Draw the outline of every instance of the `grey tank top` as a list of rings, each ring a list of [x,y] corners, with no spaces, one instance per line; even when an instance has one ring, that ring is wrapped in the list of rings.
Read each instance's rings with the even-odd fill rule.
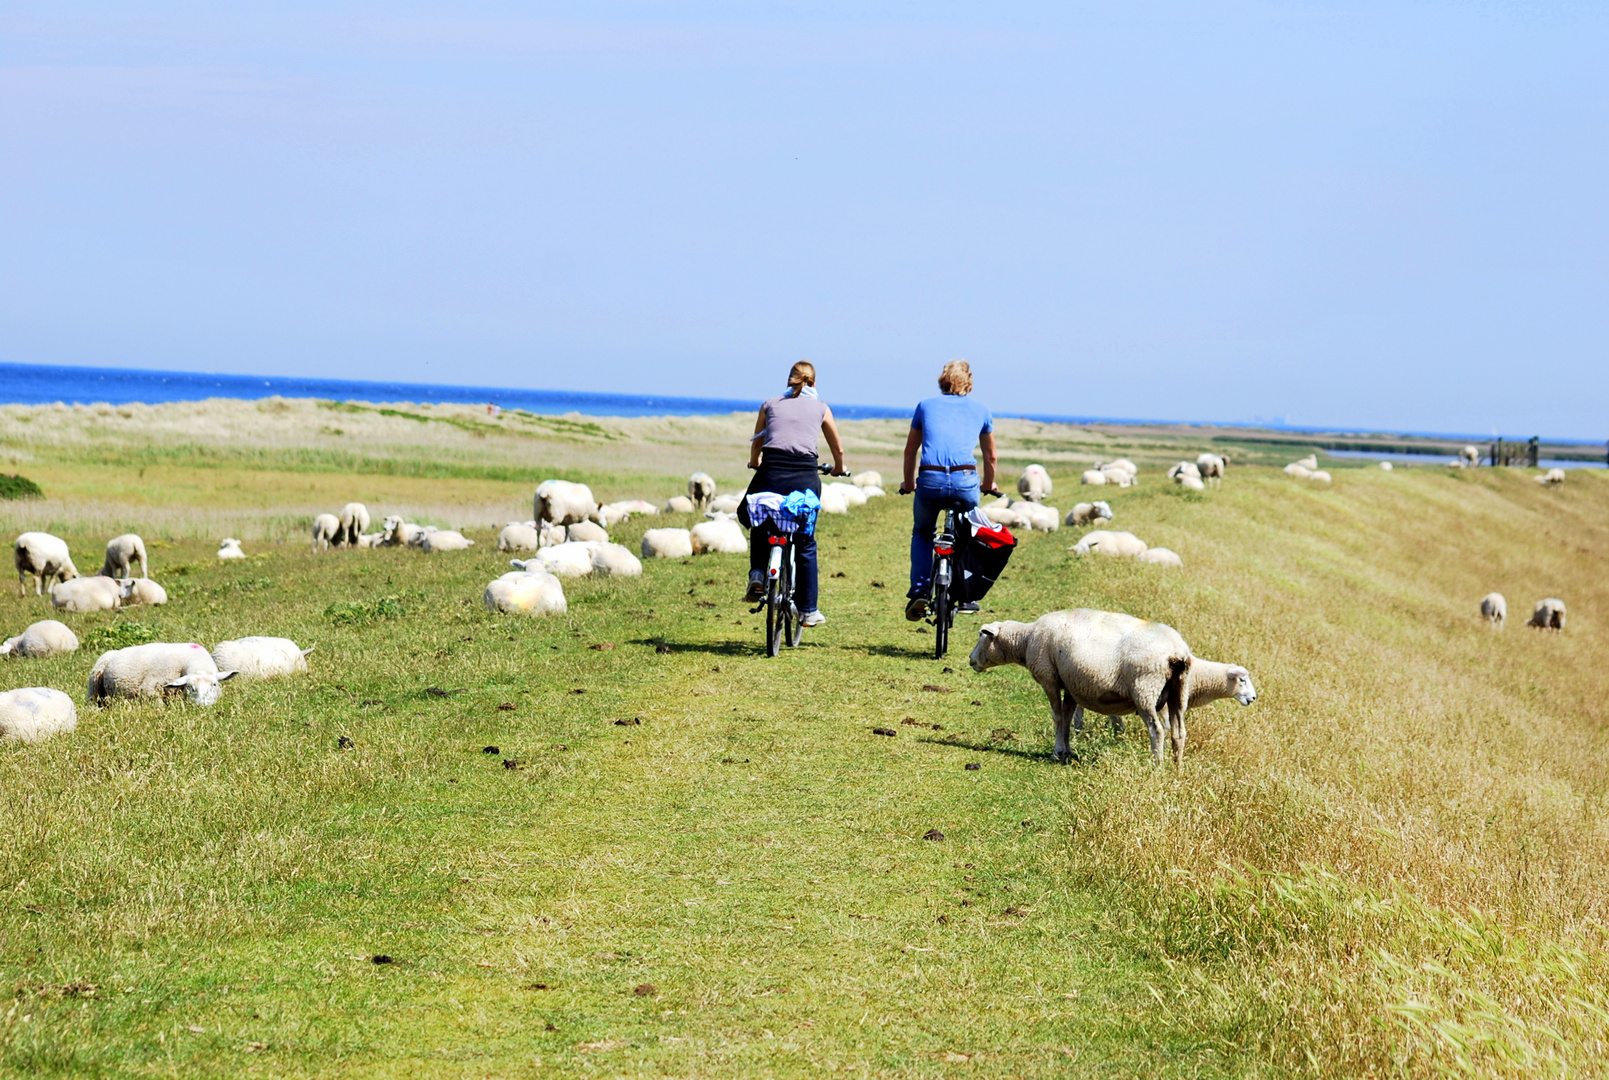
[[[827,406],[820,399],[801,396],[795,397],[779,397],[766,400],[763,405],[766,421],[763,448],[813,456],[817,453],[818,441]]]

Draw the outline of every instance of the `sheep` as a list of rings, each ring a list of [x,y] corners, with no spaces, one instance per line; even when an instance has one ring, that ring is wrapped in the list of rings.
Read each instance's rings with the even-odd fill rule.
[[[122,581],[122,606],[148,605],[155,606],[167,604],[168,600],[167,593],[161,585],[150,579],[142,577]]]
[[[132,562],[138,559],[141,569],[141,577],[148,577],[150,569],[143,540],[138,535],[130,533],[115,537],[107,544],[104,564],[99,572],[100,576],[117,579],[132,577]]]
[[[1480,611],[1482,618],[1488,622],[1495,629],[1500,630],[1504,628],[1506,617],[1506,599],[1501,593],[1493,592],[1485,596],[1480,603]]]
[[[537,529],[526,523],[511,522],[500,533],[496,548],[500,552],[513,552],[536,551],[541,547],[541,536]]]
[[[1117,463],[1109,463],[1102,467],[1101,471],[1109,483],[1124,487],[1132,486],[1136,481],[1136,473],[1131,469]]]
[[[1046,496],[1052,493],[1053,483],[1048,471],[1040,464],[1031,464],[1025,467],[1017,482],[1017,490],[1025,500],[1036,503],[1042,502]]]
[[[862,486],[861,490],[868,499],[875,498],[886,497],[887,493],[885,489],[879,486]]]
[[[385,533],[380,531],[375,533],[362,533],[357,537],[356,546],[362,549],[372,549],[385,546]]]
[[[1390,472],[1394,470],[1394,466],[1392,462],[1387,460],[1383,460],[1378,464],[1381,470]]]
[[[1014,663],[1026,667],[1049,698],[1054,722],[1054,760],[1071,759],[1070,729],[1082,730],[1084,710],[1112,717],[1115,731],[1122,732],[1120,717],[1137,712],[1147,725],[1154,761],[1162,762],[1162,720],[1166,718],[1175,767],[1181,767],[1186,738],[1185,715],[1190,706],[1229,697],[1249,706],[1257,696],[1246,668],[1196,659],[1179,633],[1167,625],[1119,613],[1080,609],[1044,614],[1033,623],[997,622],[982,627],[969,662],[979,672]]]
[[[582,577],[593,573],[593,549],[599,545],[595,542],[576,541],[564,543],[540,549],[535,558],[530,560],[511,560],[511,564],[517,569],[530,571],[541,570],[559,577]]]
[[[1007,498],[1002,498],[981,507],[981,513],[996,525],[1021,528],[1030,527],[1028,522],[1018,504]]]
[[[221,642],[212,650],[211,659],[219,670],[235,669],[239,676],[247,679],[275,677],[308,671],[307,657],[314,648],[302,649],[291,639],[267,636],[250,636],[244,638]]]
[[[416,546],[415,541],[421,530],[420,526],[406,521],[398,515],[391,515],[386,518],[383,524],[383,538],[380,546]]]
[[[123,604],[125,591],[121,583],[108,578],[96,576],[88,578],[78,578],[52,585],[50,591],[51,604],[58,610],[74,613],[83,613],[106,610],[114,610]]]
[[[880,489],[885,486],[880,472],[873,470],[867,470],[852,476],[849,481],[860,488],[875,487]]]
[[[741,528],[734,520],[700,522],[691,529],[691,542],[694,555],[717,554],[741,554],[749,552],[749,543]]]
[[[236,670],[220,670],[204,647],[194,643],[153,643],[105,652],[96,662],[88,680],[87,699],[98,704],[115,697],[162,697],[168,689],[181,690],[193,704],[203,706],[215,704],[221,695],[221,683],[236,676]]]
[[[29,625],[22,634],[6,640],[0,647],[0,656],[26,658],[46,658],[75,652],[79,647],[79,641],[70,628],[57,620],[42,620]]]
[[[1532,615],[1525,625],[1558,633],[1565,629],[1566,609],[1564,602],[1557,598],[1548,598],[1538,602]]]
[[[1131,478],[1137,478],[1138,468],[1134,462],[1126,458],[1117,458],[1101,467],[1104,469],[1118,469],[1128,473]]]
[[[1310,471],[1318,469],[1318,464],[1316,454],[1310,454],[1306,457],[1298,460],[1297,464],[1299,464]]]
[[[1567,475],[1563,469],[1554,466],[1544,473],[1533,478],[1536,482],[1545,486],[1564,484]]]
[[[1012,502],[1010,508],[1018,513],[1027,529],[1048,532],[1058,531],[1061,524],[1061,515],[1056,508],[1029,501]]]
[[[820,513],[827,514],[847,514],[852,506],[841,486],[833,484],[823,485],[820,496],[821,504]]]
[[[1481,455],[1479,449],[1473,445],[1467,445],[1458,451],[1456,466],[1462,468],[1478,467]]]
[[[601,506],[592,519],[606,528],[627,520],[634,514],[649,515],[658,515],[660,511],[656,505],[642,500],[625,500]]]
[[[335,514],[322,513],[316,516],[312,528],[312,548],[315,553],[328,549],[332,546],[341,546],[343,541],[340,522]]]
[[[561,581],[552,574],[539,569],[529,571],[508,573],[488,584],[483,593],[483,602],[488,609],[495,612],[532,615],[563,614],[567,612],[567,603]]]
[[[1079,503],[1070,511],[1065,520],[1065,524],[1069,526],[1087,525],[1101,521],[1109,521],[1114,515],[1111,505],[1103,500],[1091,503]]]
[[[1188,474],[1182,473],[1174,477],[1176,485],[1188,490],[1199,491],[1204,491],[1206,486],[1200,477]]]
[[[1310,470],[1308,479],[1314,482],[1323,483],[1328,483],[1332,482],[1331,474],[1327,471],[1323,470]]]
[[[64,582],[80,576],[71,559],[66,541],[45,532],[26,532],[17,537],[14,547],[14,561],[19,581],[19,595],[26,597],[25,574],[33,574],[36,585],[36,596],[43,596],[46,582],[53,580]]]
[[[1311,470],[1304,464],[1300,462],[1293,462],[1284,467],[1283,472],[1289,476],[1306,479],[1311,476]]]
[[[1196,463],[1201,479],[1215,486],[1221,486],[1221,482],[1224,476],[1226,467],[1229,462],[1229,457],[1206,452],[1202,452],[1198,457]]]
[[[338,524],[342,543],[346,545],[357,546],[359,536],[370,527],[370,515],[365,505],[358,502],[350,502],[344,506],[338,519]]]
[[[558,525],[566,525],[586,520],[596,513],[598,506],[588,485],[560,480],[551,479],[543,482],[536,489],[533,501],[533,520],[539,522],[546,521]]]
[[[704,472],[695,472],[689,479],[687,487],[687,494],[693,505],[695,510],[703,508],[716,496],[717,488],[714,479]]]
[[[1170,549],[1163,547],[1148,548],[1136,557],[1138,561],[1146,563],[1172,567],[1183,567],[1182,557]]]
[[[643,569],[642,564],[636,556],[623,546],[615,543],[600,543],[595,546],[592,552],[593,572],[607,576],[641,576]]]
[[[719,513],[734,514],[742,504],[742,499],[739,495],[725,494],[717,496],[709,502],[707,513]]]
[[[823,485],[823,495],[828,488],[834,490],[843,497],[850,508],[867,505],[868,497],[862,488],[847,482],[836,481]]]
[[[1108,484],[1108,479],[1105,473],[1099,470],[1093,469],[1084,471],[1081,475],[1081,484],[1098,486]]]
[[[23,743],[39,743],[55,735],[69,733],[76,729],[77,719],[76,708],[69,695],[59,690],[41,687],[29,687],[0,693],[0,741],[13,740]]]
[[[1093,551],[1101,555],[1112,557],[1137,557],[1147,549],[1147,545],[1131,533],[1105,530],[1093,530],[1085,535],[1071,550],[1076,554],[1081,556]]]
[[[692,499],[681,495],[677,495],[669,498],[663,512],[667,514],[689,514],[695,512],[696,508]]]
[[[414,525],[408,537],[407,546],[423,550],[428,537],[441,530],[434,526],[420,526]]]
[[[220,543],[220,547],[215,557],[221,559],[241,559],[247,557],[241,548],[241,541],[235,538],[224,538]]]
[[[689,557],[693,555],[691,530],[676,528],[648,529],[643,536],[640,549],[643,559]]]
[[[420,546],[426,554],[442,551],[453,551],[466,550],[475,544],[474,540],[464,537],[460,532],[453,530],[432,530],[424,535]]]
[[[568,526],[566,530],[566,539],[571,542],[585,541],[605,543],[609,543],[609,537],[604,528],[591,521],[582,521]]]
[[[1199,468],[1195,463],[1187,461],[1181,461],[1168,469],[1166,476],[1178,483],[1180,476],[1190,476],[1200,480],[1201,474]]]

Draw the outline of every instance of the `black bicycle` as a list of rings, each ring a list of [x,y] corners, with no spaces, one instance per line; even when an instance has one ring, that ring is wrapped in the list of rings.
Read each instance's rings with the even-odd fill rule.
[[[795,569],[793,533],[777,531],[769,526],[760,526],[766,529],[766,538],[770,548],[766,574],[765,591],[759,605],[749,610],[751,614],[766,613],[765,641],[767,656],[778,657],[784,640],[790,648],[798,645],[802,638],[802,615],[795,602]],[[831,475],[831,466],[817,465],[817,471],[823,475]]]
[[[955,547],[958,533],[957,509],[952,506],[946,509],[942,530],[934,542],[930,580],[933,593],[931,615],[926,621],[934,628],[934,659],[942,659],[947,652],[950,631],[953,625],[956,603],[951,593]],[[997,497],[1002,494],[996,490],[983,493]]]

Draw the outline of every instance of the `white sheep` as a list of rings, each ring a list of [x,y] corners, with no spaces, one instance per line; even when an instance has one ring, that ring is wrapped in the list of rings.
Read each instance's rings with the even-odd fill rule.
[[[1173,567],[1183,567],[1182,559],[1176,552],[1164,547],[1153,547],[1147,549],[1136,556],[1138,561],[1145,563]]]
[[[1190,476],[1200,480],[1202,474],[1196,463],[1185,461],[1181,461],[1169,468],[1166,474],[1168,478],[1177,482],[1181,476]]]
[[[11,740],[24,743],[38,743],[58,734],[70,733],[76,729],[77,717],[75,705],[68,694],[51,688],[31,687],[0,693],[0,741]]]
[[[1387,460],[1382,460],[1379,464],[1380,469],[1384,471],[1394,471],[1394,466],[1392,462]]]
[[[167,604],[168,598],[165,588],[149,578],[131,578],[122,582],[122,606],[148,605],[154,606]]]
[[[510,560],[515,569],[530,571],[542,570],[559,577],[583,577],[593,573],[593,550],[600,545],[595,542],[576,541],[564,543],[540,549],[533,560]]]
[[[1548,598],[1538,602],[1531,617],[1525,625],[1558,633],[1564,629],[1566,617],[1566,608],[1564,602],[1557,598]]]
[[[566,540],[570,542],[576,542],[580,541],[606,543],[611,542],[606,529],[591,521],[583,521],[569,525],[566,529]]]
[[[62,583],[80,576],[72,561],[66,541],[45,532],[26,532],[17,537],[14,547],[14,561],[18,574],[20,595],[26,596],[25,574],[33,574],[36,585],[36,596],[43,595],[46,583],[54,579]]]
[[[72,613],[84,613],[106,610],[114,610],[123,604],[125,593],[122,584],[112,579],[97,576],[88,578],[77,578],[55,584],[50,588],[50,600],[55,609]]]
[[[407,541],[407,546],[423,550],[428,537],[439,531],[438,527],[426,525],[413,527]]]
[[[867,505],[868,497],[862,488],[851,483],[840,481],[835,481],[823,485],[823,496],[830,489],[843,497],[850,508]]]
[[[1506,617],[1506,599],[1501,593],[1493,592],[1483,597],[1480,603],[1480,612],[1482,617],[1496,629],[1500,630],[1504,628]]]
[[[716,481],[705,472],[695,472],[689,479],[687,487],[687,494],[695,510],[703,508],[714,498],[717,492]]]
[[[530,615],[563,614],[567,611],[567,603],[561,582],[553,574],[537,569],[530,571],[508,573],[488,584],[483,593],[483,602],[488,609],[495,612]]]
[[[657,506],[643,500],[625,500],[601,506],[593,518],[597,523],[607,528],[627,520],[634,515],[656,515],[660,512]]]
[[[640,550],[643,558],[668,558],[689,557],[693,555],[691,530],[678,528],[660,528],[647,530],[643,536]]]
[[[879,486],[866,485],[861,487],[861,490],[868,499],[886,497],[887,493],[885,489]]]
[[[838,485],[830,484],[823,485],[820,495],[820,513],[827,514],[848,514],[852,504]]]
[[[507,525],[500,533],[497,545],[498,552],[513,552],[536,551],[541,547],[541,536],[537,529],[527,523],[514,522]]]
[[[1054,532],[1061,527],[1061,515],[1057,509],[1034,502],[1023,500],[1014,502],[1009,507],[1020,516],[1026,529],[1033,531]]]
[[[1103,500],[1090,503],[1086,502],[1077,504],[1066,517],[1065,522],[1068,526],[1078,526],[1091,524],[1100,521],[1109,521],[1114,515],[1111,505]]]
[[[1555,467],[1534,478],[1536,482],[1545,486],[1559,485],[1565,482],[1567,475],[1563,469]]]
[[[1131,533],[1127,532],[1100,530],[1093,530],[1085,535],[1071,550],[1077,555],[1081,556],[1091,552],[1110,557],[1138,557],[1147,549],[1147,545]]]
[[[343,507],[338,519],[342,544],[357,546],[359,536],[370,527],[370,515],[365,505],[359,502],[350,502]]]
[[[1296,462],[1310,471],[1318,469],[1319,465],[1315,454],[1311,454],[1304,458],[1300,459]]]
[[[1305,479],[1311,477],[1311,470],[1304,464],[1300,462],[1293,462],[1284,467],[1283,472],[1289,476]]]
[[[193,704],[204,706],[216,703],[221,693],[221,683],[235,676],[236,670],[219,670],[205,647],[194,643],[154,643],[105,652],[96,662],[88,680],[87,697],[90,702],[102,703],[114,697],[162,697],[168,689],[181,690]]]
[[[380,546],[415,546],[415,538],[421,531],[421,526],[408,522],[398,515],[391,515],[386,518],[383,524],[383,539]]]
[[[981,511],[986,518],[995,524],[1011,528],[1025,528],[1030,527],[1019,504],[1007,498],[1001,498],[980,507]]]
[[[551,479],[543,482],[536,489],[533,502],[533,520],[540,522],[546,521],[558,525],[566,525],[586,520],[597,512],[598,505],[587,485],[579,483]]]
[[[221,559],[242,559],[247,557],[241,547],[241,541],[235,538],[224,538],[220,543],[220,547],[215,557]]]
[[[143,538],[131,533],[115,537],[107,544],[104,564],[98,574],[110,578],[119,579],[132,577],[132,563],[136,560],[140,563],[141,577],[148,577],[150,570]]]
[[[1225,474],[1226,467],[1230,460],[1227,455],[1219,455],[1208,452],[1203,452],[1198,457],[1196,463],[1200,477],[1204,482],[1208,482],[1215,486],[1221,486],[1221,482]]]
[[[1181,473],[1174,478],[1176,485],[1188,490],[1199,491],[1204,491],[1206,486],[1200,477],[1184,473]]]
[[[1313,482],[1324,483],[1331,483],[1332,479],[1331,475],[1328,471],[1322,470],[1311,470],[1308,475],[1308,479]]]
[[[1147,725],[1153,758],[1161,763],[1164,717],[1175,765],[1181,767],[1186,738],[1185,715],[1190,707],[1227,697],[1249,706],[1257,696],[1248,672],[1242,667],[1195,659],[1180,634],[1169,626],[1119,613],[1081,609],[1045,614],[1032,623],[998,622],[984,626],[969,661],[978,673],[1010,663],[1025,666],[1049,698],[1054,721],[1056,761],[1071,758],[1070,735],[1073,727],[1082,731],[1084,710],[1113,717],[1114,728],[1121,732],[1120,716],[1138,713]]]
[[[1096,469],[1086,470],[1081,474],[1081,484],[1098,486],[1108,484],[1108,479],[1105,473]]]
[[[474,540],[465,537],[457,530],[433,530],[425,534],[421,541],[421,548],[427,554],[438,552],[466,550],[475,544]]]
[[[312,548],[315,553],[326,550],[333,546],[340,546],[343,542],[340,521],[336,514],[322,513],[316,516],[312,528]]]
[[[57,620],[42,620],[29,625],[22,634],[6,640],[0,647],[0,656],[36,659],[68,654],[79,650],[79,640],[70,628]]]
[[[1473,445],[1467,445],[1458,451],[1457,466],[1462,468],[1475,467],[1479,465],[1481,455],[1479,448]]]
[[[219,670],[235,669],[239,676],[249,679],[274,677],[308,671],[307,656],[313,652],[313,648],[300,649],[296,642],[287,638],[267,636],[249,636],[244,638],[221,642],[212,650],[211,658]]]
[[[381,532],[363,533],[358,536],[356,546],[362,549],[372,549],[384,546],[386,534]]]
[[[1044,498],[1052,493],[1053,483],[1048,471],[1040,464],[1031,464],[1025,467],[1017,482],[1017,490],[1025,500],[1036,503],[1042,502]]]
[[[872,487],[881,488],[885,486],[880,472],[873,470],[868,470],[851,476],[850,482],[862,488]]]
[[[694,513],[696,509],[693,500],[686,496],[678,495],[669,498],[663,511],[666,514],[687,514]]]
[[[595,573],[607,576],[640,576],[643,571],[642,563],[630,550],[621,545],[613,543],[598,543],[592,551],[592,565]]]
[[[1100,466],[1104,469],[1117,469],[1126,472],[1132,477],[1137,477],[1138,473],[1138,467],[1134,462],[1126,458],[1119,458]]]
[[[733,520],[702,521],[691,529],[691,542],[694,555],[717,554],[738,554],[747,553],[749,549],[748,540],[740,526]]]
[[[742,500],[740,496],[729,493],[717,496],[709,501],[707,513],[719,513],[732,514],[736,512],[742,504]]]
[[[1114,484],[1125,488],[1133,485],[1136,481],[1136,472],[1122,464],[1114,462],[1107,464],[1101,468],[1101,472],[1106,478],[1108,483]]]

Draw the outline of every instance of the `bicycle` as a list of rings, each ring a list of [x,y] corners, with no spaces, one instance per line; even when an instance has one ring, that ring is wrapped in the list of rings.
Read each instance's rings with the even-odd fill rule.
[[[802,639],[802,618],[794,599],[794,557],[793,533],[778,532],[768,526],[760,526],[768,529],[767,541],[770,546],[766,575],[765,592],[759,604],[750,610],[750,614],[766,613],[766,653],[768,657],[778,657],[784,639],[790,648],[797,647]],[[831,465],[817,465],[817,471],[823,475],[831,475]]]
[[[934,542],[934,552],[930,580],[933,593],[932,616],[926,620],[934,629],[934,659],[942,659],[947,652],[950,630],[954,622],[955,606],[950,591],[952,580],[952,564],[958,527],[956,518],[959,511],[952,505],[946,509],[943,527]],[[998,497],[1003,493],[997,490],[982,493]]]

